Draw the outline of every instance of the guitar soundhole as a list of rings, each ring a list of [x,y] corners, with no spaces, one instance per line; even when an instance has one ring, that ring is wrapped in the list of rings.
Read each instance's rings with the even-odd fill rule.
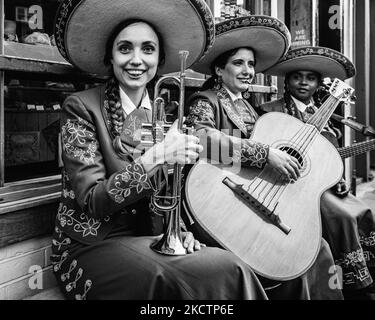
[[[288,146],[283,146],[279,147],[279,150],[283,151],[287,153],[297,159],[302,168],[304,168],[304,164],[305,165],[303,157],[299,152],[292,148]]]

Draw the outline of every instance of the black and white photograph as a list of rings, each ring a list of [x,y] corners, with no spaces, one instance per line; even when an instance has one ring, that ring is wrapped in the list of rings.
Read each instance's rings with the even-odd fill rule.
[[[248,313],[251,306],[243,301],[341,301],[346,302],[375,300],[375,47],[375,0],[0,0],[0,123],[0,301],[73,300],[122,300],[131,319],[208,317],[237,319]]]

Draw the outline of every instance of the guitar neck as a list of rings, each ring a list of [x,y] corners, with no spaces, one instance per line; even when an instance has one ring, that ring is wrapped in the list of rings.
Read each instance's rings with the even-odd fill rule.
[[[373,140],[370,140],[354,144],[354,145],[337,149],[341,157],[344,159],[355,156],[357,156],[370,151],[375,150],[375,139],[371,139]]]
[[[329,96],[316,113],[311,117],[307,123],[312,125],[316,127],[319,132],[321,132],[327,123],[337,106],[340,102],[339,100],[332,96]]]
[[[345,101],[349,100],[355,90],[344,82],[338,79],[335,79],[330,87],[329,93],[331,94],[328,97],[320,107],[318,111],[311,117],[307,123],[316,127],[319,132],[321,132],[327,123],[329,119],[340,102],[341,101]]]

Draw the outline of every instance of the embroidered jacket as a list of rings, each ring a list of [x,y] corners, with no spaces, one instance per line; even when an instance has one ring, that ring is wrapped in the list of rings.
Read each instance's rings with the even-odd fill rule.
[[[189,107],[189,113],[186,121],[188,125],[194,126],[196,130],[204,129],[210,140],[209,146],[220,145],[222,149],[229,150],[231,161],[241,161],[241,163],[250,166],[255,166],[261,168],[265,165],[268,158],[269,146],[252,140],[250,138],[255,122],[258,118],[257,114],[247,101],[241,100],[242,107],[235,104],[225,89],[221,88],[220,90],[208,90],[194,94],[190,99]],[[209,149],[208,156],[213,154]],[[240,139],[233,139],[234,136]],[[240,131],[240,135],[235,133]],[[220,161],[225,162],[222,158]]]
[[[114,150],[112,145],[111,124],[108,116],[107,103],[104,99],[104,85],[96,88],[73,94],[66,99],[63,106],[61,129],[64,166],[62,176],[62,189],[61,200],[56,219],[56,226],[77,241],[88,244],[103,239],[113,227],[119,221],[128,228],[130,233],[147,233],[147,223],[149,216],[149,197],[153,190],[152,184],[142,165],[130,152],[126,160],[121,159]],[[124,137],[128,137],[131,130],[135,137],[143,120],[138,120],[124,126],[124,130],[128,130]],[[131,121],[132,117],[126,117]],[[139,228],[142,224],[143,228]]]

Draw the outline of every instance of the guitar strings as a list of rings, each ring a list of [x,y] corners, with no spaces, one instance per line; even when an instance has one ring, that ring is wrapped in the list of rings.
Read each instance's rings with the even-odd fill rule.
[[[264,204],[265,199],[269,198],[268,204],[264,205],[269,209],[269,207],[274,200],[276,206],[278,201],[282,195],[284,191],[290,183],[290,181],[286,186],[283,182],[282,178],[282,174],[279,174],[275,181],[277,183],[271,183],[265,182],[265,186],[263,188],[259,193],[259,196],[261,196],[262,191],[265,190],[268,185],[269,187],[268,191],[265,195],[262,204]],[[311,134],[316,129],[314,128],[304,126],[297,132],[291,140],[292,141],[291,146],[293,149],[292,156],[294,152],[297,158],[298,155],[295,149],[300,149],[300,143],[310,139],[312,142]],[[265,179],[264,175],[266,171],[270,171],[272,169],[268,169],[262,171],[258,178],[261,182],[259,183],[257,187],[262,183]]]
[[[323,107],[323,111],[321,114],[317,113],[312,119],[310,123],[311,127],[304,126],[307,130],[301,129],[305,132],[299,136],[299,142],[296,142],[297,148],[294,149],[291,155],[298,158],[298,150],[301,152],[302,160],[306,157],[309,149],[318,135],[321,132],[317,130],[317,125],[322,126],[324,122],[324,118],[328,119],[327,118],[330,112],[328,106],[327,109]],[[333,96],[330,96],[325,103],[328,105],[333,105],[338,102]],[[283,186],[279,187],[282,191],[277,198],[276,202],[278,202],[285,190],[289,186],[290,182],[288,184]],[[303,145],[298,146],[301,140]],[[294,136],[296,137],[298,133]]]
[[[276,178],[272,179],[275,174],[275,171],[267,166],[253,182],[249,184],[248,190],[249,192],[253,185],[257,183],[257,185],[250,193],[256,193],[257,189],[261,187],[261,189],[258,193],[257,197],[259,202],[263,205],[269,210],[274,211],[269,208],[272,202],[276,202],[274,208],[275,208],[279,199],[288,185],[283,185],[282,174],[279,174]],[[291,140],[292,141],[296,139],[296,136],[300,141],[308,134],[309,128],[302,127],[294,136]],[[291,144],[297,149],[299,144],[298,140]],[[266,177],[271,176],[271,180],[276,181],[273,183],[268,183]],[[262,193],[266,190],[267,191],[264,196]],[[263,197],[263,201],[261,201],[262,195]],[[268,199],[268,203],[264,202]],[[276,198],[277,194],[279,196]]]
[[[282,182],[282,174],[279,174],[274,183],[267,182],[266,177],[271,173],[271,169],[267,167],[249,184],[247,191],[252,193],[256,192],[258,188],[261,188],[258,194],[258,201],[269,210],[273,212],[276,208],[279,200],[291,182],[284,184]],[[300,155],[302,158],[302,162],[313,142],[320,133],[317,129],[317,126],[322,126],[324,123],[323,119],[331,112],[328,107],[326,112],[326,110],[320,114],[316,114],[316,117],[312,119],[312,121],[303,127],[292,137],[290,146],[292,147],[291,155],[298,159]],[[325,104],[334,104],[337,100],[331,95],[326,101]],[[261,198],[263,191],[267,191],[262,200]],[[252,191],[250,187],[257,183],[257,185]],[[273,201],[275,204],[272,211],[270,208]]]

